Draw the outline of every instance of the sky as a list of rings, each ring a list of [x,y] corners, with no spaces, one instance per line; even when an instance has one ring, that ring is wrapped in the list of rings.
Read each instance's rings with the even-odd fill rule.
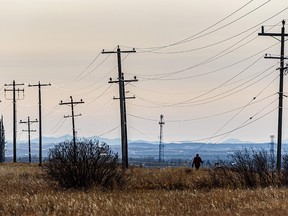
[[[119,101],[112,98],[119,97],[117,84],[108,84],[109,78],[117,81],[117,54],[101,54],[102,50],[114,52],[118,45],[123,52],[135,48],[136,53],[122,54],[122,70],[127,80],[137,76],[138,82],[125,83],[126,97],[135,96],[135,99],[126,100],[128,140],[137,140],[158,141],[160,133],[159,116],[164,114],[163,141],[168,142],[192,141],[196,142],[219,143],[232,138],[257,142],[269,142],[271,134],[277,136],[277,119],[279,72],[279,60],[264,59],[265,53],[280,56],[280,42],[275,38],[257,36],[263,24],[265,32],[281,32],[281,20],[288,20],[288,2],[283,0],[241,0],[235,1],[219,0],[215,1],[207,0],[198,1],[192,0],[80,0],[0,0],[0,76],[0,112],[3,116],[7,139],[12,141],[12,91],[5,91],[14,80],[18,84],[26,84],[18,87],[24,90],[24,99],[21,91],[17,101],[17,140],[27,140],[26,124],[20,124],[19,120],[26,121],[29,115],[31,120],[38,119],[38,89],[27,84],[51,83],[51,86],[42,87],[42,113],[43,135],[56,137],[72,133],[71,118],[64,118],[64,115],[71,115],[71,107],[67,105],[59,105],[60,101],[69,102],[71,95],[74,101],[85,101],[74,107],[74,113],[83,115],[75,118],[75,124],[78,137],[99,136],[109,138],[120,138],[120,120]],[[283,140],[288,138],[288,125],[287,100],[285,96],[283,111]],[[38,131],[30,135],[35,139],[39,136],[37,122],[30,127]],[[284,79],[284,93],[288,91]]]

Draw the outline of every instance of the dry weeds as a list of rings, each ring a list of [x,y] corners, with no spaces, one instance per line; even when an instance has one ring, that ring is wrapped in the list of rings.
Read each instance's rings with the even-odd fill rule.
[[[40,168],[36,165],[20,164],[2,164],[0,168],[0,215],[50,215],[117,215],[209,215],[288,215],[288,189],[284,188],[270,188],[250,190],[240,190],[216,189],[210,190],[200,189],[196,189],[195,185],[201,178],[205,178],[206,172],[201,170],[197,172],[193,170],[185,168],[171,169],[172,168],[162,169],[132,168],[128,170],[128,184],[125,190],[116,190],[108,192],[101,191],[96,188],[88,191],[65,191],[47,183]]]

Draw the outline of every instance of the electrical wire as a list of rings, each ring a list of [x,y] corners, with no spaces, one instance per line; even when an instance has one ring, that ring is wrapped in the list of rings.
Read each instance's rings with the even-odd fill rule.
[[[99,135],[98,136],[100,137],[108,134],[114,131],[115,130],[121,126],[119,125],[114,128],[106,132]]]
[[[208,139],[208,145],[210,141],[213,137],[214,138],[218,137],[218,133],[227,125],[238,115],[247,107],[252,104],[253,101],[269,87],[274,81],[274,80],[271,82],[262,89],[252,100],[230,119]],[[247,120],[244,122],[239,126],[236,128],[242,128],[243,125],[246,125],[247,122],[252,119],[264,110],[269,106],[274,103],[277,99],[274,100],[255,114]],[[220,136],[224,135],[224,137],[223,137],[215,143],[211,144],[210,148],[214,145],[218,143],[233,132],[236,130],[231,130],[230,132],[222,134]],[[198,151],[205,145],[207,145],[207,144],[202,144],[194,153]],[[188,157],[187,161],[189,159]],[[192,153],[191,156],[193,155]],[[200,141],[199,139],[198,141]]]
[[[99,79],[96,81],[87,86],[86,86],[82,88],[77,90],[81,91],[85,90],[93,86],[101,81],[114,71],[118,66],[116,65],[115,67]],[[104,84],[102,84],[102,85],[95,88],[88,93],[90,93],[94,92],[100,88],[104,86]],[[121,58],[121,63],[122,63],[126,60],[130,53],[128,53],[122,60]],[[81,93],[83,94],[78,94],[79,96],[83,95],[87,95],[87,93]],[[110,53],[109,55],[111,55]]]
[[[83,74],[87,71],[90,66],[96,61],[101,54],[101,53],[100,51],[97,55],[87,67],[77,76],[72,80],[71,79],[70,84],[76,81],[78,81],[76,80],[82,76],[82,74]]]
[[[245,38],[246,39],[253,34],[258,31],[258,26],[253,26],[253,28],[251,29],[249,27],[249,29],[236,34],[232,36],[228,37],[224,39],[207,45],[191,49],[182,50],[178,51],[173,51],[167,52],[169,51],[161,52],[156,52],[152,51],[151,53],[160,54],[179,54],[184,53],[193,52],[209,48],[223,43],[233,39],[251,30],[255,28],[257,28],[257,29],[248,35],[246,36],[242,39],[241,40],[242,42]]]
[[[179,166],[184,166],[188,164],[189,163],[188,160],[194,156],[191,155],[195,155],[196,152],[200,152],[198,151],[204,146],[205,146],[209,145],[210,146],[203,151],[203,152],[207,151],[210,148],[218,143],[223,139],[229,135],[233,132],[234,132],[253,123],[267,116],[276,110],[278,108],[274,108],[274,109],[270,111],[259,117],[251,122],[245,123],[244,125],[244,123],[236,128],[227,132],[217,135],[213,137],[209,137],[204,139],[193,140],[192,142],[196,142],[203,141],[209,139],[216,138],[224,135],[218,142],[210,144],[211,145],[203,143],[198,149],[194,150],[192,154]],[[246,122],[252,119],[252,117],[249,118],[249,119],[244,122]]]
[[[247,42],[246,43],[241,45],[226,53],[225,52],[229,47],[226,49],[207,59],[199,63],[195,64],[192,66],[188,67],[184,69],[179,70],[172,72],[167,73],[159,74],[157,78],[152,78],[146,80],[163,80],[163,78],[174,75],[181,73],[182,73],[191,69],[197,68],[198,67],[212,62],[229,54],[235,51],[235,50],[240,48],[247,44]],[[277,45],[279,43],[276,43],[266,48],[261,51],[263,52]],[[252,41],[247,41],[249,42],[248,43]],[[254,37],[253,41],[255,39]],[[232,46],[234,46],[233,44]],[[258,53],[260,53],[259,51]],[[172,78],[171,80],[173,80]]]
[[[236,108],[222,112],[210,115],[200,117],[192,118],[191,118],[168,120],[166,118],[165,122],[170,123],[179,123],[184,122],[197,121],[221,116],[244,108],[246,106],[241,106]],[[149,121],[158,122],[158,120],[141,116],[140,116],[133,114],[127,114],[127,115],[135,118]],[[274,93],[261,99],[257,101],[252,102],[249,106],[253,105],[268,99],[277,94],[278,93]]]
[[[61,118],[59,122],[57,123],[58,127],[57,126],[53,127],[52,131],[53,129],[53,131],[50,132],[53,134],[54,134],[59,131],[59,130],[63,125],[66,121],[68,119],[66,118]]]
[[[211,34],[224,28],[238,21],[252,13],[261,8],[271,1],[272,0],[269,0],[265,2],[259,6],[245,14],[234,20],[220,27],[216,28],[216,29],[202,35],[200,35],[196,37],[191,37],[188,39],[182,42],[185,43],[190,42],[190,41],[198,39]]]
[[[103,92],[91,101],[88,103],[90,104],[94,103],[96,101],[100,98],[105,95],[105,94],[112,86],[113,85],[109,85]]]
[[[224,21],[238,12],[243,9],[247,6],[253,2],[253,0],[250,1],[242,6],[236,10],[234,11],[230,14],[222,19],[211,25],[199,32],[193,35],[181,40],[177,42],[172,43],[167,45],[155,47],[139,48],[136,49],[143,50],[147,49],[148,51],[145,52],[149,52],[149,50],[158,50],[169,47],[177,45],[184,43],[186,43],[197,36],[198,36],[210,29],[216,26]],[[132,47],[128,47],[126,48],[130,48]]]
[[[43,118],[45,119],[46,118],[54,112],[56,112],[56,110],[60,108],[59,104],[56,104],[55,107],[50,110],[51,111],[47,113]],[[42,105],[42,107],[48,109],[46,107]]]
[[[266,113],[256,119],[252,121],[247,123],[247,121],[251,120],[253,117],[253,116],[248,119],[250,120],[247,120],[239,126],[235,128],[217,135],[199,139],[195,139],[191,141],[193,142],[197,142],[201,141],[208,140],[219,137],[224,135],[229,134],[236,131],[249,125],[257,121],[270,114],[277,109],[279,108],[273,108],[273,109]],[[273,101],[274,102],[277,100]]]
[[[149,135],[139,130],[134,127],[132,127],[129,123],[128,127],[141,134],[147,136],[145,137],[149,137],[155,139],[155,137],[151,135]]]
[[[276,101],[278,100],[276,99],[269,104],[263,108],[251,117],[242,123],[241,125],[234,129],[230,131],[220,134],[216,135],[216,134],[212,137],[208,139],[211,140],[212,138],[216,138],[223,135],[225,136],[221,138],[217,141],[218,142],[212,143],[210,145],[207,149],[212,147],[213,146],[218,143],[233,132],[237,130],[247,126],[264,117],[268,115],[277,109],[278,108],[274,108],[273,110],[266,113],[255,120],[251,122],[248,122],[251,120],[261,112]],[[198,151],[204,146],[205,146],[209,145],[209,143],[207,144],[202,144],[194,153]]]
[[[191,99],[186,100],[176,104],[183,104],[188,102],[195,101],[195,100],[200,98],[222,87],[236,78],[249,69],[262,59],[262,55],[261,57],[257,59],[248,66],[235,75],[219,85],[214,88],[213,88],[210,90],[198,96]]]
[[[154,104],[162,107],[163,106],[170,106],[181,107],[181,105],[188,106],[202,105],[208,103],[214,102],[232,95],[244,90],[249,87],[259,82],[265,78],[271,75],[272,74],[268,74],[263,77],[259,77],[258,74],[251,79],[233,88],[226,91],[210,97],[203,99],[200,100],[198,99],[208,94],[213,92],[229,83],[230,82],[238,76],[244,72],[257,63],[260,59],[261,58],[259,58],[243,70],[238,73],[231,78],[221,84],[210,90],[206,92],[191,99],[187,99],[181,102],[170,104],[172,103],[165,103],[157,101],[153,101],[148,99],[146,99],[137,95],[137,98],[146,102]],[[247,84],[257,78],[259,78],[259,79],[252,83],[247,86],[243,85]],[[269,71],[274,65],[265,70],[263,74],[264,76],[264,73]],[[243,86],[245,86],[239,90],[232,92],[231,91],[238,89]],[[210,99],[214,99],[208,102],[206,101]],[[224,94],[229,93],[228,96]],[[202,102],[205,101],[207,102]]]
[[[252,79],[248,81],[243,84],[239,85],[235,87],[231,90],[228,90],[212,97],[212,96],[208,98],[202,99],[197,101],[193,101],[194,105],[193,103],[194,106],[198,105],[197,106],[213,102],[218,101],[221,99],[223,99],[240,92],[257,83],[261,81],[271,75],[272,74],[268,74],[261,78],[260,78],[247,86],[245,86],[242,88],[238,90],[237,90],[236,89],[251,81],[255,78],[257,78],[256,76]],[[278,74],[277,77],[273,79],[272,83],[273,82],[278,78]],[[232,92],[230,91],[235,90],[236,90],[237,91]],[[230,94],[225,95],[223,94],[228,93]],[[212,99],[213,100],[211,100],[208,99]],[[209,101],[208,101],[206,100],[210,100]]]
[[[288,9],[288,7],[287,7],[283,9],[278,12],[272,16],[255,25],[247,30],[243,32],[243,33],[252,29],[258,26],[260,26],[266,22],[272,19],[282,13]],[[162,49],[162,47],[165,48],[170,46],[168,44],[167,46],[155,47],[154,47],[157,51],[157,47],[158,48]],[[140,50],[141,50],[150,49],[148,48],[135,48]],[[141,51],[144,52],[152,52],[148,50],[149,51]],[[128,48],[132,48],[127,46],[126,46]],[[189,36],[192,37],[193,40],[193,36]],[[153,49],[153,47],[150,48],[151,49]],[[196,37],[198,34],[197,32]],[[275,26],[274,24],[273,28]]]
[[[181,70],[175,71],[165,75],[163,75],[157,78],[159,79],[167,77],[181,73],[182,73],[188,70],[196,68],[200,66],[202,66],[215,61],[229,54],[230,54],[236,50],[237,50],[245,46],[251,42],[256,39],[256,38],[257,37],[253,38],[247,42],[229,51],[228,50],[234,47],[234,46],[238,44],[239,43],[236,43],[231,46],[230,46],[222,51],[203,61],[192,66]],[[274,46],[276,46],[276,42],[275,44],[269,47],[270,48]],[[226,52],[227,50],[228,52]]]
[[[111,55],[112,54],[108,54],[104,59],[103,61],[102,61],[88,73],[84,76],[77,80],[80,81],[87,77],[88,76],[102,65]],[[114,48],[113,52],[115,50]]]
[[[116,100],[112,100],[110,99],[105,103],[103,104],[102,109],[105,109],[105,111],[109,111],[107,110],[113,107],[113,106],[116,102]],[[94,110],[93,112],[87,113],[82,115],[82,117],[87,117],[92,118],[90,117],[98,116],[101,111],[99,107],[99,112],[95,112],[98,110]]]

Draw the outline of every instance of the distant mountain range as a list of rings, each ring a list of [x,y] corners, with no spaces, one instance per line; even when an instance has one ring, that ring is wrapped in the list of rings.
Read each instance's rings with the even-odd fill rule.
[[[228,155],[238,150],[245,148],[252,148],[263,149],[268,152],[271,152],[271,146],[268,142],[266,143],[256,143],[238,140],[239,139],[229,139],[222,143],[216,144],[208,143],[197,143],[193,142],[185,141],[178,143],[165,143],[164,152],[164,159],[191,159],[197,152],[202,156],[204,160],[214,161],[220,159],[226,159]],[[129,157],[140,158],[150,157],[151,158],[158,158],[159,154],[159,146],[157,141],[153,142],[138,140],[136,141],[129,141],[128,150]],[[73,136],[69,135],[58,137],[43,137],[42,147],[43,153],[43,158],[47,155],[50,148],[57,144],[66,140],[71,140]],[[91,137],[87,137],[87,139],[95,139],[108,144],[114,152],[118,152],[118,153],[121,158],[121,143],[120,139],[111,139],[103,138],[96,136]],[[17,157],[26,157],[28,154],[28,146],[27,142],[19,141],[17,144]],[[32,155],[37,157],[39,153],[39,142],[38,138],[31,140]],[[12,157],[12,142],[8,141],[6,145],[6,157]],[[287,150],[288,146],[288,142],[283,142],[283,149]],[[275,152],[276,150],[276,146],[274,146]]]
[[[42,139],[42,143],[45,144],[55,144],[68,140],[72,140],[73,136],[68,134],[63,136],[57,137],[43,137]],[[93,139],[98,140],[102,142],[104,142],[110,145],[115,145],[120,143],[120,139],[112,139],[104,138],[96,136],[91,136],[93,137],[88,137],[85,139]],[[36,139],[32,139],[31,142],[37,143],[39,142],[39,138],[34,138]]]
[[[221,143],[239,144],[242,143],[253,143],[249,141],[243,141],[239,139],[231,138],[232,139],[228,139]]]
[[[72,140],[72,135],[67,134],[59,137],[43,137],[42,139],[42,143],[45,144],[56,144],[60,142],[62,142],[66,140]],[[101,141],[99,142],[104,142],[108,144],[109,145],[120,145],[121,141],[120,138],[110,139],[97,136],[93,136],[89,137],[84,137],[87,139],[93,139]],[[224,141],[220,144],[262,144],[260,143],[249,141],[245,141],[238,139],[232,138]],[[159,144],[159,141],[155,141],[135,140],[129,140],[129,143],[140,143],[155,144]],[[193,141],[184,140],[186,141],[177,142],[177,144],[186,143],[193,143]],[[37,143],[39,142],[39,138],[35,138],[30,141],[33,143]],[[284,144],[288,144],[288,139],[284,140],[283,141]],[[19,141],[19,143],[23,143],[28,141]],[[13,141],[9,140],[7,142],[11,143]]]

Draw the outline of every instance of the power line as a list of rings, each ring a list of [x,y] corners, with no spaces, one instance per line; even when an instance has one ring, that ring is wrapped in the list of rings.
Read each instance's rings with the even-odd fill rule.
[[[168,45],[155,47],[141,48],[136,48],[140,50],[147,49],[149,50],[145,52],[150,52],[152,51],[148,49],[157,50],[173,46],[178,45],[184,43],[186,43],[194,39],[194,38],[199,39],[197,38],[203,37],[201,34],[214,27],[227,19],[241,10],[247,6],[254,1],[252,0],[250,1],[239,8],[237,10],[232,12],[232,13],[220,20],[210,26],[195,34],[179,41]],[[227,24],[222,27],[216,28],[219,30],[237,21],[237,19]],[[216,31],[217,30],[214,30],[209,33],[204,34],[204,36],[205,36],[212,33]],[[255,8],[254,10],[256,10]]]
[[[166,118],[166,122],[172,123],[183,122],[197,121],[206,119],[210,118],[217,117],[233,112],[244,108],[247,105],[243,106],[242,106],[232,109],[218,113],[210,115],[193,118],[177,119],[167,120]],[[145,120],[147,121],[158,122],[158,120],[141,116],[140,116],[133,114],[126,114],[129,116],[139,119]],[[261,99],[257,101],[254,101],[247,106],[249,106],[253,105],[268,99],[275,95],[277,93],[275,93]]]
[[[200,35],[196,37],[191,37],[188,39],[182,42],[185,43],[186,43],[192,40],[195,40],[211,34],[224,28],[238,21],[252,13],[261,8],[271,1],[272,0],[269,0],[265,2],[259,6],[255,8],[247,13],[232,21],[224,25],[217,28],[216,29],[202,35]]]
[[[107,57],[102,61],[88,73],[84,76],[83,77],[78,79],[78,81],[80,81],[87,77],[88,76],[102,65],[111,55],[107,55]],[[98,55],[99,55],[102,53],[100,52]]]
[[[229,134],[240,129],[245,127],[257,121],[270,114],[278,108],[275,108],[266,113],[256,119],[252,121],[247,123],[247,121],[251,120],[253,117],[253,116],[251,117],[239,126],[235,128],[217,135],[204,138],[191,140],[194,142],[202,141],[207,140],[211,140],[212,138],[216,138],[224,135]]]
[[[99,79],[95,82],[83,88],[79,89],[80,91],[83,90],[87,89],[98,83],[108,77],[117,67],[117,64],[115,67]],[[91,91],[88,94],[94,92],[100,88],[103,88],[101,87],[105,86],[105,84],[103,84],[100,86],[95,88]],[[121,58],[121,63],[123,63],[129,55],[131,53],[127,53],[127,54],[122,60]],[[84,93],[82,94],[78,94],[78,96],[84,95],[88,95],[86,94],[88,93]]]
[[[277,99],[276,99],[270,103],[255,114],[251,117],[245,121],[239,126],[236,128],[232,130],[218,135],[216,134],[213,136],[209,138],[209,142],[212,138],[218,138],[216,137],[223,136],[217,142],[213,143],[211,143],[210,145],[206,150],[211,147],[218,143],[233,132],[237,131],[237,130],[247,126],[264,117],[268,115],[277,109],[278,108],[275,108],[271,111],[268,112],[251,122],[248,122],[251,120],[257,115],[269,106],[274,103]],[[209,145],[209,144],[202,144],[194,153],[198,151],[204,146]]]
[[[134,127],[132,127],[129,123],[128,127],[141,134],[147,137],[149,137],[155,139],[157,138],[153,136],[143,132],[139,130]]]
[[[161,52],[155,52],[151,51],[151,53],[160,54],[178,54],[192,52],[198,51],[204,49],[205,49],[221,44],[237,37],[251,30],[252,29],[250,29],[226,38],[216,42],[210,44],[195,48],[191,49],[182,50],[178,51],[173,51],[167,52],[169,51]],[[254,31],[240,40],[240,41],[236,43],[238,43],[246,39],[256,32],[258,30],[256,30]],[[256,28],[255,26],[252,28]]]
[[[254,28],[261,25],[274,18],[288,9],[288,7],[287,7],[283,9],[278,12],[272,16],[255,25],[244,31],[240,33],[233,36],[231,37],[235,37],[248,31],[249,31]],[[156,47],[146,48],[137,48],[135,49],[142,50],[149,49],[154,49],[157,50],[158,48],[163,49],[160,47],[167,48],[165,47],[170,47],[169,45],[167,46]],[[153,53],[153,50],[151,51],[152,50],[148,50],[144,51],[141,52],[151,52]],[[196,35],[192,36],[190,36],[192,39],[193,41],[194,39],[193,37],[198,35],[198,32]],[[192,41],[190,40],[186,42]],[[126,48],[130,48],[128,47],[126,46]],[[200,38],[199,36],[197,39]],[[274,24],[273,27],[275,26]],[[268,26],[267,24],[266,26]]]
[[[57,124],[52,128],[54,130],[50,133],[54,134],[62,127],[66,120],[66,118],[61,118]]]
[[[177,74],[182,73],[188,70],[196,68],[200,66],[202,66],[208,64],[217,60],[243,47],[251,42],[256,39],[256,38],[257,37],[253,38],[247,42],[238,46],[231,50],[230,49],[239,43],[236,43],[221,51],[205,60],[198,63],[194,65],[184,69],[168,73],[157,78],[159,79],[171,76]],[[270,48],[276,45],[276,44],[269,47]],[[229,49],[231,51],[228,51]],[[229,52],[226,52],[227,51]]]
[[[236,50],[244,46],[245,45],[241,45],[229,51],[230,52],[225,53],[226,50],[230,48],[227,48],[213,56],[205,60],[186,68],[172,72],[165,73],[157,75],[159,77],[150,79],[148,80],[164,80],[162,79],[174,75],[182,73],[191,69],[198,68],[196,67],[202,66],[204,65],[212,62],[227,55]],[[263,50],[262,49],[262,53],[267,50],[277,45],[277,43],[276,43]],[[254,41],[257,38],[253,38]],[[174,80],[176,79],[172,79],[170,80]],[[249,40],[248,44],[250,42]],[[245,46],[247,44],[246,42]],[[259,51],[258,53],[260,53]],[[222,54],[223,53],[225,54]]]
[[[88,64],[88,66],[77,76],[72,80],[71,80],[69,84],[73,83],[75,81],[83,75],[81,74],[84,74],[88,69],[98,58],[101,54],[101,52],[99,52],[95,58],[94,58],[90,64]]]
[[[178,107],[197,106],[217,101],[221,99],[223,99],[240,92],[257,83],[264,79],[273,74],[268,74],[260,78],[258,74],[257,74],[253,77],[247,81],[237,86],[216,95],[211,96],[207,98],[202,99],[198,99],[208,94],[213,92],[221,87],[222,87],[228,83],[232,80],[237,76],[238,76],[254,64],[255,62],[253,64],[247,67],[239,73],[234,76],[227,81],[208,91],[191,99],[186,99],[185,101],[174,103],[165,103],[157,101],[153,101],[148,99],[146,99],[138,95],[139,99],[149,103],[155,104],[157,106],[154,108],[159,107],[163,107],[167,106],[171,107],[173,106]],[[263,72],[268,72],[273,66],[272,66],[267,69]],[[250,84],[248,83],[256,79],[257,77],[258,79]],[[247,87],[243,85],[248,84]],[[233,92],[231,91],[236,90]]]
[[[117,64],[114,68],[98,79],[90,84],[85,86],[86,87],[76,89],[79,91],[83,91],[89,89],[89,88],[94,86],[100,82],[101,81],[108,77],[110,73],[111,74],[117,67]],[[103,85],[97,86],[88,92],[85,92],[77,94],[76,96],[80,96],[90,94],[96,91],[104,86],[105,86],[105,84],[101,84]],[[124,62],[127,58],[129,56],[129,52],[121,61],[122,62]],[[75,88],[73,89],[65,89],[63,90],[74,90]],[[55,86],[61,89],[64,89],[59,86]],[[95,71],[95,67],[91,72],[91,73]],[[110,53],[109,57],[111,55]],[[105,59],[107,59],[106,57]]]
[[[100,98],[104,95],[105,95],[105,94],[112,86],[113,85],[109,85],[102,93],[95,98],[93,98],[93,100],[89,102],[91,104],[98,100]]]
[[[193,101],[193,104],[190,103],[190,105],[197,106],[205,104],[210,103],[221,100],[222,99],[226,98],[247,89],[249,87],[250,87],[266,78],[272,75],[273,74],[268,74],[263,77],[261,77],[257,80],[250,84],[246,86],[242,86],[245,84],[253,80],[258,77],[255,77],[252,79],[248,81],[243,84],[237,86],[230,90],[228,90],[224,92],[218,94],[214,96],[196,101]],[[277,75],[277,77],[271,82],[274,82],[278,77]],[[230,92],[233,90],[235,90],[234,92]],[[243,88],[240,88],[241,87]],[[241,89],[238,89],[239,88]],[[237,89],[239,90],[236,90]],[[226,94],[227,93],[229,94]],[[212,100],[209,100],[210,99]]]
[[[209,138],[208,144],[212,138],[220,137],[217,134],[229,123],[247,107],[252,104],[254,100],[268,88],[275,80],[274,78],[274,80],[264,87],[254,98],[235,115],[230,119],[222,126],[210,137]],[[277,99],[276,99],[270,103],[263,108],[247,120],[245,121],[239,126],[236,128],[242,128],[243,125],[248,125],[247,122],[252,119],[269,106],[274,103]],[[230,132],[222,133],[221,136],[224,135],[220,140],[215,143],[211,144],[210,148],[217,143],[218,143],[233,132],[236,130],[231,130]],[[205,145],[208,145],[206,144],[202,144],[197,150],[197,151]],[[268,115],[270,113],[269,111]],[[195,150],[194,154],[196,152]],[[200,141],[199,139],[198,141]]]
[[[112,132],[120,127],[120,125],[119,125],[115,127],[110,130],[99,135],[98,136],[100,137],[108,134]]]

